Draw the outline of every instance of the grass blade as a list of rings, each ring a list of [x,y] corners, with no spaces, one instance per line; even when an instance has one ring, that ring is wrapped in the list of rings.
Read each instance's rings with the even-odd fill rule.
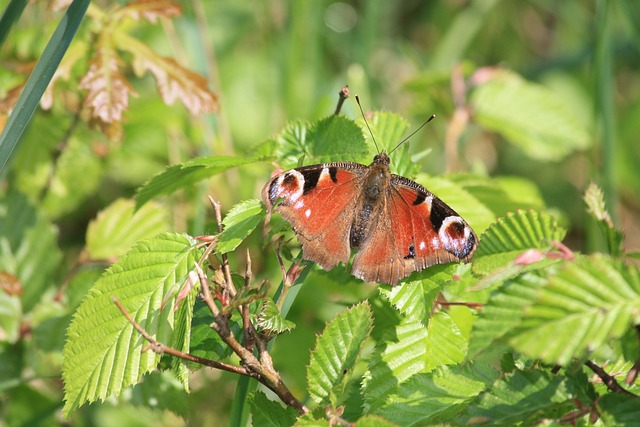
[[[88,7],[90,0],[74,0],[63,17],[48,43],[27,82],[23,91],[0,136],[0,172],[2,172],[10,159],[12,153],[18,144],[27,126],[37,107],[40,100],[77,30]]]

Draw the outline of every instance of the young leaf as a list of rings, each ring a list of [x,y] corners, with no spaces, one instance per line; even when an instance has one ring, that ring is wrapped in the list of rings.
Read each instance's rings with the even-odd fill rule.
[[[120,257],[137,242],[154,236],[162,232],[167,231],[169,226],[166,211],[158,204],[149,204],[136,211],[133,200],[118,199],[104,210],[100,212],[96,218],[91,221],[87,229],[87,235],[86,239],[88,252],[91,259],[108,259]]]
[[[280,404],[267,398],[265,394],[256,390],[251,398],[250,407],[252,418],[252,423],[254,426],[275,427],[288,427],[294,425],[298,414],[292,407],[284,407]]]
[[[113,34],[113,40],[118,48],[131,53],[134,59],[133,64],[134,70],[139,77],[149,72],[155,77],[158,89],[164,102],[168,105],[172,105],[176,101],[182,102],[189,111],[194,115],[201,113],[212,113],[218,111],[218,97],[208,89],[206,78],[187,69],[171,58],[160,56],[145,44],[130,36],[123,31],[118,31]]]
[[[483,394],[478,404],[469,407],[467,414],[469,418],[462,424],[481,423],[486,423],[490,425],[528,425],[535,424],[542,416],[550,414],[562,408],[570,409],[575,405],[570,401],[572,397],[569,393],[562,377],[550,375],[541,370],[517,371],[511,375],[496,382]]]
[[[272,335],[276,335],[291,331],[296,325],[292,322],[284,318],[271,298],[267,298],[263,300],[262,305],[256,326],[259,330],[267,332]]]
[[[165,194],[169,194],[179,189],[187,187],[212,176],[223,172],[229,169],[243,165],[256,162],[253,158],[230,157],[220,156],[197,158],[183,163],[174,165],[169,167],[149,180],[141,187],[137,190],[136,197],[136,209],[138,209],[148,201],[157,196]]]
[[[340,392],[339,386],[345,384],[348,377],[347,373],[352,369],[358,358],[372,327],[371,309],[368,303],[364,302],[340,314],[329,323],[317,340],[315,348],[312,352],[309,366],[307,372],[309,395],[317,404],[329,403],[336,404],[335,398]]]
[[[637,268],[604,256],[580,257],[575,263],[566,263],[566,267],[556,275],[551,278],[548,285],[541,289],[535,302],[526,312],[522,322],[515,331],[510,343],[519,351],[529,356],[560,365],[566,365],[573,358],[580,358],[611,340],[622,336],[632,325],[640,323],[640,274]]]
[[[118,20],[125,16],[137,20],[144,19],[151,23],[156,23],[160,17],[172,18],[180,15],[181,11],[180,5],[177,4],[168,0],[137,0],[126,4],[117,10],[114,14],[116,20]]]
[[[481,243],[474,257],[473,270],[475,274],[485,274],[511,263],[515,258],[526,250],[534,248],[544,250],[550,247],[552,240],[561,241],[566,234],[566,230],[559,226],[555,218],[547,213],[530,210],[524,211],[520,210],[515,213],[509,213],[506,217],[500,218],[483,233],[480,239]]]
[[[566,107],[565,100],[554,92],[540,85],[526,81],[516,74],[506,71],[501,71],[488,81],[475,89],[471,98],[471,105],[477,121],[486,128],[501,133],[507,141],[519,146],[526,153],[533,158],[541,160],[559,160],[573,151],[587,148],[591,139],[587,128],[580,118],[571,110]]]
[[[245,201],[234,206],[228,213],[223,220],[224,229],[220,236],[218,244],[216,249],[218,253],[223,254],[235,250],[240,244],[256,227],[264,218],[265,215],[263,205],[260,200],[254,199]]]
[[[607,245],[608,253],[613,256],[619,256],[623,252],[622,247],[623,235],[621,231],[616,229],[610,216],[605,206],[604,193],[594,182],[589,184],[584,196],[584,200],[587,205],[589,214],[594,217],[603,233]]]
[[[451,421],[460,412],[478,395],[497,379],[499,372],[485,365],[478,364],[474,365],[458,366],[452,368],[442,367],[429,374],[417,374],[399,386],[396,392],[391,395],[386,405],[375,411],[389,420],[402,425],[430,425],[435,423]]]
[[[83,404],[118,394],[125,388],[140,381],[142,375],[154,369],[160,357],[151,351],[141,352],[146,342],[113,303],[112,298],[117,298],[136,321],[160,342],[170,345],[174,344],[175,325],[173,306],[174,300],[170,301],[166,310],[160,310],[163,299],[169,289],[185,278],[192,269],[200,254],[200,250],[184,235],[166,233],[157,237],[140,242],[119,262],[110,267],[96,283],[79,307],[67,332],[67,341],[64,348],[63,375],[65,386],[65,404],[63,411],[66,416]]]

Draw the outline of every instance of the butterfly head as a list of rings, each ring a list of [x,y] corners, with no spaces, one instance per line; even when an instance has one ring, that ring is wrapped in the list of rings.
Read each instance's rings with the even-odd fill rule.
[[[373,162],[371,166],[376,165],[382,165],[389,166],[390,162],[390,158],[384,150],[375,156]]]

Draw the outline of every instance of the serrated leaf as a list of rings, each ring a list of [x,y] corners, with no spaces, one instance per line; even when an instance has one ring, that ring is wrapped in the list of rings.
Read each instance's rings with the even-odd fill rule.
[[[0,206],[0,270],[17,277],[22,285],[22,294],[20,298],[22,305],[22,313],[28,313],[41,298],[46,289],[55,285],[54,276],[63,255],[57,245],[58,232],[56,228],[34,208],[24,195],[15,192],[11,192],[2,199]]]
[[[503,286],[493,292],[474,323],[469,342],[469,358],[472,359],[482,351],[494,349],[497,342],[506,343],[504,337],[508,335],[516,325],[520,324],[525,312],[533,303],[539,289],[547,283],[546,279],[534,273],[529,273],[517,277],[509,281]]]
[[[168,230],[169,226],[166,212],[162,206],[154,203],[149,204],[136,211],[134,200],[118,199],[101,212],[97,216],[88,226],[86,239],[88,252],[91,259],[108,259],[120,257],[137,242],[154,236]]]
[[[540,370],[518,371],[513,374],[494,383],[482,396],[478,404],[470,407],[467,413],[469,417],[465,423],[485,423],[491,425],[513,425],[518,424],[529,425],[539,420],[543,416],[548,417],[561,408],[571,409],[574,405],[564,383],[563,377],[550,375]]]
[[[501,71],[491,79],[474,90],[470,101],[476,120],[486,128],[502,134],[507,141],[517,145],[526,153],[533,158],[541,160],[559,160],[573,151],[587,148],[591,139],[588,130],[580,117],[567,107],[563,97],[541,85],[526,81],[516,74],[508,71]]]
[[[575,263],[566,263],[566,267],[550,279],[549,284],[539,291],[536,301],[526,312],[522,322],[516,330],[510,342],[517,350],[531,357],[539,358],[550,363],[565,365],[573,358],[580,358],[611,340],[622,336],[629,327],[640,322],[640,272],[636,267],[625,265],[618,261],[604,256],[580,257]]]
[[[263,205],[261,201],[256,199],[252,199],[240,203],[234,206],[227,214],[223,220],[224,229],[220,236],[216,250],[218,253],[223,254],[235,250],[241,243],[256,227],[264,218],[265,214]]]
[[[559,226],[555,218],[547,213],[530,210],[520,210],[515,213],[509,213],[506,217],[500,218],[483,233],[480,239],[480,244],[474,257],[473,270],[475,274],[484,274],[509,264],[519,255],[528,249],[538,249],[543,250],[551,248],[551,240],[562,241],[567,231]]]
[[[327,402],[336,403],[335,398],[339,393],[338,387],[345,384],[348,377],[347,373],[352,369],[358,358],[372,327],[371,309],[367,301],[343,312],[330,321],[316,341],[316,346],[312,352],[307,374],[308,390],[311,398],[320,405]]]
[[[251,398],[250,405],[250,410],[252,418],[252,423],[254,426],[275,427],[288,427],[295,424],[298,414],[292,407],[284,407],[280,404],[267,398],[265,394],[257,390]]]
[[[218,111],[218,96],[208,89],[208,82],[206,78],[185,68],[172,58],[160,56],[145,44],[127,34],[123,31],[118,31],[113,34],[113,40],[118,48],[133,54],[133,68],[137,75],[141,76],[147,72],[151,73],[156,80],[158,90],[164,102],[168,105],[172,105],[177,101],[182,102],[192,115],[203,113],[212,113]]]
[[[619,393],[610,393],[601,397],[597,402],[598,412],[604,425],[607,426],[630,426],[637,425],[640,418],[640,406],[638,403],[638,398],[634,396],[629,396]]]
[[[179,294],[177,304],[179,305],[174,316],[175,316],[173,343],[173,347],[185,353],[189,352],[191,341],[191,333],[195,302],[201,285],[198,283],[193,288],[189,290],[187,295],[182,299]],[[190,372],[188,363],[178,358],[171,358],[171,368],[176,377],[180,382],[185,392],[189,392],[189,378]]]
[[[420,321],[427,327],[433,307],[433,303],[437,295],[445,284],[449,283],[457,267],[455,264],[443,264],[430,267],[427,272],[423,273],[426,277],[416,280],[405,282],[393,287],[379,287],[379,292],[400,312],[405,316]]]
[[[273,156],[277,158],[282,168],[287,169],[299,166],[309,157],[311,157],[310,148],[306,141],[310,126],[310,122],[297,120],[287,124],[287,126],[276,136],[259,145],[255,153],[257,156],[261,155],[265,157],[269,156]]]
[[[376,142],[380,151],[385,151],[388,153],[400,142],[402,137],[407,130],[409,126],[406,120],[399,115],[388,112],[375,112],[367,120]],[[392,173],[403,176],[411,176],[417,172],[418,167],[412,161],[408,154],[409,144],[405,143],[396,150],[391,157],[390,169]],[[377,152],[368,129],[362,119],[357,121],[367,141],[369,149],[369,158],[364,159],[369,162]]]
[[[200,181],[225,171],[232,168],[256,162],[256,160],[252,158],[217,156],[210,157],[202,157],[178,164],[169,167],[149,180],[141,187],[136,191],[136,209],[138,209],[147,202],[153,198],[161,195],[169,194],[179,189],[191,186]]]
[[[319,160],[326,161],[362,161],[363,158],[368,158],[369,151],[360,127],[352,120],[340,115],[333,115],[312,123],[306,138],[308,144],[310,144],[312,155],[315,161]]]
[[[442,367],[430,374],[417,374],[401,385],[395,393],[390,396],[389,403],[376,411],[387,419],[404,426],[413,425],[429,425],[440,422],[450,421],[460,412],[478,395],[497,379],[499,373],[490,367],[478,364],[469,366],[457,366],[453,368]]]
[[[365,402],[365,411],[370,412],[383,405],[388,397],[388,393],[395,389],[400,384],[416,374],[425,371],[427,364],[427,343],[428,331],[420,321],[404,319],[402,323],[392,330],[388,330],[384,337],[380,346],[375,352],[371,359],[368,370],[365,375],[363,385],[363,394]]]
[[[268,332],[269,334],[276,335],[291,331],[296,325],[292,322],[284,318],[271,298],[267,298],[263,300],[257,324],[256,325],[259,330]]]
[[[429,371],[440,366],[460,363],[464,360],[467,350],[467,340],[462,335],[457,325],[451,318],[447,312],[442,311],[435,313],[428,327],[427,349],[425,370]]]
[[[140,381],[142,375],[154,369],[160,357],[151,351],[141,352],[146,342],[113,303],[112,298],[117,298],[136,321],[160,342],[170,345],[174,344],[174,320],[173,301],[169,302],[169,309],[159,311],[163,300],[169,289],[184,279],[192,269],[200,254],[200,250],[184,235],[167,233],[157,237],[140,242],[119,262],[110,267],[96,283],[79,307],[67,332],[67,341],[64,348],[63,375],[65,386],[65,404],[63,411],[66,416],[83,404],[118,394],[125,388]]]

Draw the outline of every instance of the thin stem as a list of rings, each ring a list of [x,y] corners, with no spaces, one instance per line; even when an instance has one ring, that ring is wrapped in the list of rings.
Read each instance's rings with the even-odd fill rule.
[[[339,94],[339,98],[338,101],[334,115],[338,115],[340,112],[345,100],[350,96],[350,93],[348,85],[346,85],[340,90]]]
[[[589,360],[585,361],[585,365],[591,369],[602,381],[607,387],[610,391],[624,394],[636,397],[640,397],[619,385],[619,384],[614,377],[610,375],[601,367]]]

